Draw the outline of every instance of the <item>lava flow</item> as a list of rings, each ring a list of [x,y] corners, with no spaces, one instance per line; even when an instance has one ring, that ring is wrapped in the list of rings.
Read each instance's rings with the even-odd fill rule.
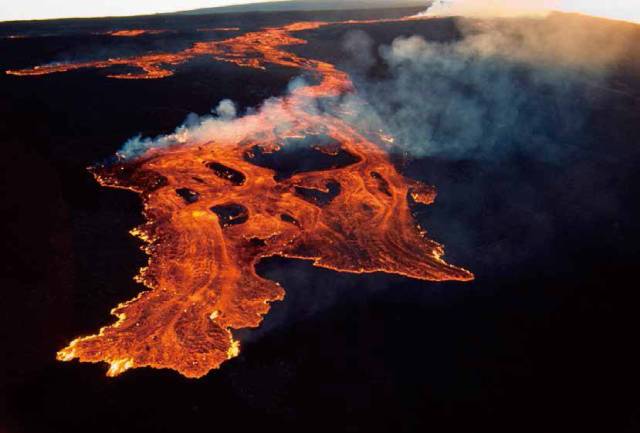
[[[110,31],[102,34],[106,35],[120,37],[137,37],[143,35],[155,35],[165,33],[168,31],[166,30],[156,30],[134,29],[126,29],[120,30]]]
[[[150,289],[111,310],[118,322],[101,329],[97,335],[78,338],[58,353],[58,359],[110,363],[108,375],[116,375],[131,367],[171,368],[188,377],[200,377],[239,353],[239,343],[233,339],[232,330],[258,326],[269,309],[269,303],[283,298],[285,292],[278,284],[256,275],[255,266],[262,258],[274,256],[311,260],[314,265],[342,272],[361,273],[386,272],[429,281],[457,280],[468,281],[474,277],[469,271],[448,264],[442,259],[444,247],[427,237],[411,215],[409,200],[430,205],[435,198],[435,189],[403,177],[395,168],[382,146],[332,112],[309,109],[317,98],[331,99],[353,90],[349,77],[327,62],[302,58],[283,49],[287,45],[306,43],[292,36],[292,32],[317,28],[328,23],[304,22],[255,32],[218,42],[202,42],[181,53],[152,55],[111,61],[52,66],[12,72],[23,75],[124,64],[140,67],[141,73],[125,78],[157,78],[172,73],[161,65],[176,65],[196,55],[206,55],[245,67],[263,69],[272,64],[296,68],[314,75],[317,83],[294,89],[288,96],[267,104],[256,113],[220,123],[207,137],[176,134],[165,138],[169,145],[151,147],[139,156],[118,159],[118,163],[91,169],[103,186],[133,190],[142,196],[146,223],[131,232],[144,241],[149,262],[136,279]],[[313,166],[288,167],[283,160],[313,160]]]
[[[108,77],[122,79],[152,79],[163,78],[173,75],[171,68],[197,57],[209,56],[216,60],[232,62],[242,66],[264,69],[268,63],[310,70],[314,69],[315,62],[300,58],[279,48],[284,46],[307,43],[306,41],[292,36],[292,32],[314,29],[331,24],[362,24],[395,20],[369,20],[365,21],[346,21],[339,23],[315,22],[302,22],[274,28],[266,28],[259,32],[252,32],[233,38],[221,41],[197,42],[190,48],[174,53],[155,53],[139,56],[111,58],[103,60],[82,62],[52,63],[31,68],[5,71],[8,75],[27,76],[35,76],[90,68],[101,69],[115,67],[128,67],[138,69],[137,73],[132,72],[109,74]],[[418,19],[413,16],[402,20]]]

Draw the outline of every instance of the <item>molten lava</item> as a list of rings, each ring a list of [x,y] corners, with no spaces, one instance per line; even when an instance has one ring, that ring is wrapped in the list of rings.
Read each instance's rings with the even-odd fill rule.
[[[102,34],[119,37],[135,37],[143,35],[153,35],[165,33],[168,31],[166,30],[156,30],[134,29],[127,29],[125,30],[110,31]]]
[[[198,42],[188,49],[174,53],[159,53],[130,57],[113,58],[95,61],[68,63],[53,63],[26,69],[14,70],[7,70],[6,74],[21,76],[34,76],[90,68],[102,69],[117,66],[124,66],[139,69],[138,73],[127,73],[111,74],[107,77],[122,79],[149,79],[164,78],[174,74],[170,67],[178,65],[197,57],[210,56],[219,61],[227,61],[242,66],[263,69],[270,63],[313,71],[319,67],[320,62],[300,58],[281,49],[285,45],[306,44],[305,40],[293,37],[292,32],[309,30],[336,23],[318,22],[301,22],[274,28],[266,28],[259,32],[252,32],[233,38],[221,41]],[[348,24],[358,23],[362,24],[395,20],[368,20],[366,21],[346,21],[341,23]],[[333,65],[323,64],[327,67],[333,69]],[[229,31],[236,28],[228,28]]]
[[[200,377],[239,353],[239,343],[233,339],[232,330],[258,326],[269,309],[269,303],[283,298],[285,292],[278,284],[256,275],[255,266],[262,258],[274,256],[311,260],[315,266],[351,273],[386,272],[429,281],[455,280],[466,281],[474,277],[469,271],[448,264],[442,259],[444,247],[427,237],[411,215],[409,200],[429,205],[435,200],[435,189],[403,177],[392,164],[381,144],[393,141],[385,135],[377,142],[334,114],[307,109],[318,98],[334,98],[353,89],[349,77],[327,62],[302,58],[283,49],[288,45],[306,43],[291,33],[328,24],[319,22],[302,22],[250,33],[218,42],[199,42],[185,52],[36,68],[11,72],[26,76],[87,67],[104,68],[118,63],[138,67],[143,72],[115,78],[159,78],[173,73],[164,66],[179,64],[195,56],[205,55],[245,67],[264,69],[271,63],[313,73],[318,83],[301,88],[254,114],[231,120],[205,140],[176,141],[172,146],[151,148],[138,157],[91,169],[103,186],[133,190],[142,196],[146,223],[131,232],[144,241],[149,262],[136,279],[150,289],[112,310],[118,322],[101,329],[97,335],[78,338],[58,353],[58,359],[110,363],[108,375],[114,376],[132,367],[171,368],[188,377]],[[297,151],[313,153],[318,166],[305,166],[287,171],[276,162],[286,154],[295,156]]]

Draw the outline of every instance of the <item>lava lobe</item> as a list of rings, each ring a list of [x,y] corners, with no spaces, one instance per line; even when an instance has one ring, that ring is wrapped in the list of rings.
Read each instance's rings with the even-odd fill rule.
[[[149,289],[134,299],[119,305],[111,311],[119,319],[94,335],[78,338],[58,353],[58,359],[110,363],[108,375],[114,376],[132,367],[171,368],[188,377],[201,377],[239,353],[239,343],[233,339],[232,330],[258,326],[270,303],[284,298],[283,287],[256,274],[255,265],[263,258],[275,255],[312,261],[315,266],[351,273],[386,272],[429,281],[472,280],[471,272],[444,262],[442,245],[427,237],[411,215],[409,200],[429,205],[435,198],[435,189],[401,176],[382,147],[335,114],[306,109],[317,98],[332,98],[353,90],[349,77],[329,63],[298,57],[282,47],[306,42],[292,36],[293,32],[317,28],[328,23],[302,22],[246,34],[222,41],[197,43],[183,52],[44,67],[9,72],[18,75],[36,75],[88,67],[107,68],[113,65],[137,66],[141,72],[114,78],[162,78],[174,73],[169,68],[196,56],[206,55],[244,67],[263,69],[272,64],[299,69],[317,76],[317,84],[296,88],[271,112],[261,111],[229,121],[227,133],[213,134],[210,140],[150,149],[140,156],[91,169],[102,186],[135,190],[143,200],[146,223],[131,232],[144,241],[149,261],[136,278]]]

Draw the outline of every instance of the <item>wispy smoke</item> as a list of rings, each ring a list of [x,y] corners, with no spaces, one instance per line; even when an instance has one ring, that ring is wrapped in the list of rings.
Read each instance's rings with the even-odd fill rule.
[[[356,61],[352,66],[358,89],[377,121],[381,120],[396,139],[398,149],[419,157],[428,155],[463,159],[468,158],[498,159],[523,152],[544,160],[554,160],[570,151],[580,136],[594,97],[607,90],[607,76],[631,44],[630,32],[597,22],[587,33],[583,27],[585,22],[570,16],[556,14],[543,19],[529,18],[507,19],[459,19],[456,23],[462,37],[452,42],[431,42],[419,36],[397,38],[391,45],[379,47],[379,57],[388,71],[386,78],[366,79],[366,72],[356,66],[368,62],[362,58],[362,48],[374,43],[361,34],[349,35],[343,49],[352,54],[357,46]]]
[[[505,17],[528,16],[541,16],[558,7],[560,0],[436,0],[430,7],[418,15],[435,17],[452,16],[481,17]]]
[[[283,110],[280,98],[271,98],[266,101],[257,110],[251,109],[242,117],[238,117],[236,106],[233,101],[226,99],[220,102],[210,115],[189,114],[183,124],[178,127],[172,134],[158,136],[154,138],[148,137],[136,136],[128,140],[117,154],[120,158],[129,159],[137,157],[149,150],[184,144],[192,144],[205,143],[215,139],[222,145],[227,142],[233,142],[244,135],[251,131],[256,130],[260,121],[258,113],[264,115],[273,122],[280,123],[286,123],[291,114]]]
[[[636,0],[435,0],[430,7],[418,15],[435,17],[454,16],[477,17],[508,17],[531,16],[543,16],[553,11],[568,12],[640,23],[640,3]]]
[[[285,94],[281,97],[273,97],[266,100],[259,106],[246,108],[243,113],[239,113],[238,107],[233,101],[226,99],[220,101],[210,114],[200,115],[191,112],[182,124],[173,133],[156,137],[144,137],[138,135],[128,140],[117,153],[120,158],[127,159],[135,158],[150,150],[185,144],[200,144],[215,141],[222,147],[226,143],[235,143],[254,132],[261,130],[265,124],[278,125],[279,128],[285,129],[295,120],[294,115],[284,103],[284,99],[296,89],[307,85],[305,80],[300,77],[291,81]],[[312,111],[318,109],[310,100],[308,110]]]
[[[225,99],[219,103],[215,110],[217,117],[221,119],[226,120],[234,119],[237,115],[237,110],[234,102],[228,99]]]

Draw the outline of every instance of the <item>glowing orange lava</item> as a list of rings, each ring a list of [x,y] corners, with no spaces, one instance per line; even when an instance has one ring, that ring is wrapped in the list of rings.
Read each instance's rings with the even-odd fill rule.
[[[104,33],[104,34],[112,36],[121,37],[135,37],[140,36],[145,34],[150,35],[160,34],[168,32],[166,30],[155,30],[133,29],[126,30],[122,30],[112,31]]]
[[[24,75],[124,64],[141,68],[140,74],[116,78],[157,78],[171,74],[165,65],[176,65],[196,55],[208,55],[219,60],[259,69],[275,64],[314,73],[318,83],[299,88],[259,112],[233,120],[205,140],[193,140],[166,147],[154,148],[133,159],[122,159],[116,164],[92,169],[97,179],[103,186],[133,190],[142,196],[146,223],[131,232],[144,241],[149,262],[136,279],[150,289],[113,309],[117,322],[101,329],[97,335],[78,338],[58,353],[58,359],[110,363],[108,375],[114,376],[130,368],[145,366],[174,369],[187,377],[200,377],[239,353],[239,343],[232,338],[232,330],[258,326],[269,309],[269,303],[283,298],[285,292],[278,284],[256,275],[255,266],[262,258],[274,256],[311,260],[315,266],[351,273],[386,272],[429,281],[457,280],[468,281],[474,277],[469,271],[450,265],[443,260],[443,246],[428,238],[411,215],[409,200],[429,205],[435,200],[435,189],[404,177],[394,167],[382,145],[392,139],[382,135],[378,143],[333,114],[306,109],[317,97],[332,98],[353,90],[349,77],[327,62],[302,58],[283,49],[287,45],[306,43],[291,33],[327,25],[320,22],[302,22],[246,34],[219,42],[200,42],[184,52],[96,62],[44,67],[11,72]],[[320,159],[330,161],[324,168],[283,174],[264,162],[303,142]]]
[[[292,32],[314,29],[331,24],[364,24],[380,22],[399,21],[399,20],[385,20],[347,21],[335,23],[319,22],[302,22],[274,28],[266,28],[259,32],[251,32],[244,35],[222,41],[198,42],[188,49],[174,53],[158,53],[132,57],[112,58],[104,60],[83,62],[53,63],[25,69],[4,71],[9,75],[26,76],[36,76],[88,68],[102,69],[117,66],[137,68],[139,72],[109,74],[108,77],[122,79],[150,79],[163,78],[173,75],[172,67],[188,61],[196,57],[210,56],[219,61],[227,61],[242,66],[264,69],[270,63],[309,70],[314,68],[313,64],[317,62],[299,58],[281,49],[280,47],[298,44],[306,44],[305,40],[293,37]],[[401,20],[420,19],[417,17],[408,17]]]

